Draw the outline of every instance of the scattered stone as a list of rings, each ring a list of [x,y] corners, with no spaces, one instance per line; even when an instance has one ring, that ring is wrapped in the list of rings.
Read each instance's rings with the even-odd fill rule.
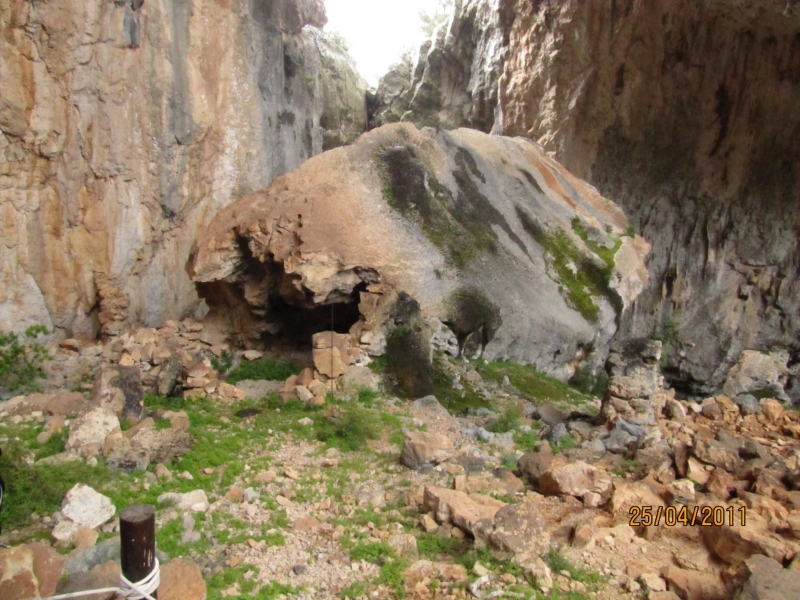
[[[164,464],[160,463],[155,466],[155,475],[160,479],[166,479],[168,480],[172,478],[172,472]]]
[[[5,549],[0,549],[0,598],[7,599],[22,599],[52,596],[62,575],[62,570],[65,559],[55,550],[40,542],[36,542]]]
[[[159,600],[205,600],[207,596],[206,585],[200,568],[193,562],[182,559],[174,559],[161,566],[161,581],[158,591]]]
[[[412,469],[416,469],[426,464],[443,462],[452,456],[455,450],[453,442],[447,437],[439,434],[423,432],[410,432],[405,435],[405,440],[400,459],[402,464]]]
[[[62,503],[61,511],[64,516],[78,524],[93,529],[103,524],[116,514],[116,508],[109,498],[99,493],[89,486],[78,483],[66,495]]]
[[[666,582],[657,573],[644,573],[640,575],[639,580],[646,589],[655,592],[667,591],[667,587]]]
[[[688,505],[694,502],[696,496],[695,483],[689,479],[680,479],[667,484],[665,498],[670,505],[679,504]]]
[[[267,484],[275,481],[278,475],[273,471],[264,471],[259,473],[254,477],[254,481],[258,483],[263,483]]]
[[[388,545],[393,548],[395,554],[399,557],[403,557],[413,559],[417,559],[419,555],[416,538],[414,535],[408,534],[396,534],[390,536],[387,541]]]
[[[603,496],[610,494],[612,486],[611,478],[606,472],[596,468],[582,461],[576,461],[572,463],[565,463],[559,459],[554,459],[550,467],[538,479],[539,488],[542,493],[548,495],[571,495],[579,498],[590,492],[595,492]]]
[[[171,503],[181,510],[188,510],[194,512],[205,512],[210,506],[204,490],[199,489],[185,493],[179,493],[171,492],[160,495],[157,500],[159,504],[167,503]]]
[[[141,419],[143,409],[144,389],[142,384],[140,371],[138,367],[128,366],[102,365],[95,376],[92,398],[93,403],[125,419],[131,417],[137,420]]]
[[[70,432],[66,444],[66,450],[78,450],[86,457],[99,454],[107,436],[120,426],[117,416],[105,408],[99,407],[87,413],[70,423]]]

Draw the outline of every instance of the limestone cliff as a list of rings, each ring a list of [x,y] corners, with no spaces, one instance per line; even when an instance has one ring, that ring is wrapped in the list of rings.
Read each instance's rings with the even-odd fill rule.
[[[326,19],[322,0],[39,0],[0,0],[0,329],[20,329],[31,323],[42,323],[62,334],[93,336],[99,331],[112,333],[130,325],[159,325],[166,319],[191,315],[203,309],[184,267],[196,235],[233,197],[263,187],[326,148],[350,142],[366,127],[365,86],[346,54],[320,30]]]
[[[390,124],[366,134],[351,146],[322,153],[262,191],[248,195],[221,212],[198,241],[190,268],[212,310],[206,321],[226,320],[224,329],[242,337],[271,339],[287,328],[321,317],[319,331],[330,327],[331,304],[340,316],[351,306],[351,320],[336,330],[355,333],[373,354],[387,333],[386,322],[374,314],[390,297],[405,294],[418,303],[423,317],[446,323],[465,340],[476,333],[487,356],[510,358],[532,363],[554,375],[568,379],[580,365],[595,367],[602,363],[620,313],[637,297],[648,277],[643,260],[649,249],[644,239],[621,236],[628,223],[621,210],[524,139],[490,136],[467,128],[447,132]]]
[[[673,385],[694,392],[717,390],[743,349],[789,348],[794,357],[790,364],[799,363],[800,301],[798,230],[800,222],[800,6],[796,1],[759,0],[731,1],[658,0],[650,1],[466,0],[458,3],[455,17],[425,47],[400,87],[385,78],[378,100],[377,122],[401,119],[450,127],[470,126],[507,135],[523,135],[537,141],[576,175],[585,178],[625,209],[635,228],[654,245],[648,264],[652,281],[622,322],[622,334],[631,337],[659,335],[666,341],[664,365]],[[797,376],[790,384],[790,395],[800,396]]]

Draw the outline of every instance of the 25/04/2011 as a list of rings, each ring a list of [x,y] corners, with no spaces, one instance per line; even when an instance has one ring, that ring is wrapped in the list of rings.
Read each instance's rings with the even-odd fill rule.
[[[630,526],[658,526],[662,523],[671,527],[680,524],[686,526],[722,526],[728,523],[731,527],[739,521],[743,527],[746,523],[746,507],[696,506],[691,510],[684,506],[679,507],[673,506],[664,507],[640,506],[633,506],[630,510]]]

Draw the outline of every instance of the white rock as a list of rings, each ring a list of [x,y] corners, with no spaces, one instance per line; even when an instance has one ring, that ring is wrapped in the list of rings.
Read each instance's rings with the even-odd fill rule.
[[[307,417],[298,420],[298,424],[302,425],[307,426],[313,425],[313,420]]]
[[[120,427],[119,421],[116,415],[104,408],[100,407],[87,413],[73,422],[70,427],[70,431],[66,446],[67,450],[77,450],[86,445],[93,444],[98,444],[102,446],[108,434],[115,429]]]
[[[249,361],[256,360],[263,357],[263,353],[256,350],[248,350],[243,353],[244,358]]]
[[[208,510],[210,505],[204,490],[195,490],[184,494],[178,493],[166,493],[159,496],[158,503],[172,502],[178,508],[184,510],[189,510],[193,512],[202,512]]]
[[[77,523],[69,520],[63,520],[56,525],[53,530],[52,535],[55,540],[68,544],[72,543],[72,542],[80,527]]]
[[[65,517],[78,524],[93,529],[103,524],[116,514],[116,508],[109,498],[99,493],[87,485],[79,483],[74,486],[67,494],[62,504],[62,513]]]

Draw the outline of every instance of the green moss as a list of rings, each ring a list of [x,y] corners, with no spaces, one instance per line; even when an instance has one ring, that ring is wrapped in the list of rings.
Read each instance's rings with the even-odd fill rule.
[[[360,561],[362,560],[376,564],[381,564],[387,558],[395,556],[393,549],[385,542],[372,542],[374,543],[358,544],[353,547],[350,552],[350,557],[351,561]]]
[[[398,146],[382,151],[377,158],[378,171],[381,177],[383,195],[389,205],[408,219],[418,223],[426,237],[441,250],[449,263],[458,268],[463,268],[481,254],[498,252],[499,239],[492,226],[500,226],[525,251],[524,245],[508,224],[503,216],[480,190],[474,180],[486,181],[471,154],[462,148],[457,151],[455,158],[457,167],[453,173],[457,186],[457,192],[455,196],[446,186],[442,185],[417,155],[413,148],[406,146]]]
[[[546,401],[563,404],[587,404],[591,402],[592,398],[562,382],[539,371],[534,366],[517,364],[507,361],[497,360],[486,363],[478,363],[475,367],[484,378],[500,382],[504,376],[508,377],[510,382],[519,392],[530,400],[537,402]]]

